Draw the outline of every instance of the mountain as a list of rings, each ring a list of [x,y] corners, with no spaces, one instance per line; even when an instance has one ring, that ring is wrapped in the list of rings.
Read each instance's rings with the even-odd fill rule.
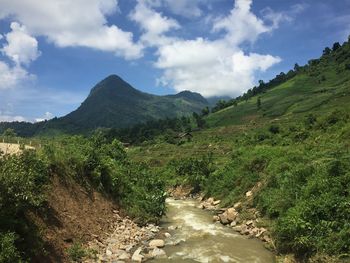
[[[107,128],[124,128],[151,120],[178,117],[191,114],[199,111],[210,104],[199,93],[195,93],[188,91],[184,91],[174,95],[158,96],[142,92],[134,88],[117,75],[110,75],[92,88],[88,96],[76,110],[63,117],[52,119],[52,120],[34,124],[20,124],[19,135],[28,136],[39,133],[67,132],[76,133],[90,131],[100,127]],[[13,127],[15,124],[0,124],[0,132],[6,127]],[[29,132],[23,134],[23,125]]]

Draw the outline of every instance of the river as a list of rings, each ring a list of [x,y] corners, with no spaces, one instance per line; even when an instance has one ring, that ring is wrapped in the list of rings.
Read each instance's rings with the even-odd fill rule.
[[[270,263],[275,262],[273,254],[263,247],[262,242],[255,239],[249,239],[238,234],[228,227],[223,226],[219,223],[214,223],[212,219],[212,213],[198,208],[198,202],[194,200],[181,200],[167,199],[167,205],[168,207],[167,216],[163,218],[161,225],[165,229],[171,229],[167,231],[172,235],[165,240],[166,244],[165,249],[168,259],[160,259],[152,260],[152,262],[174,262],[178,263],[185,262],[214,262],[257,263]],[[175,243],[179,245],[170,245]]]

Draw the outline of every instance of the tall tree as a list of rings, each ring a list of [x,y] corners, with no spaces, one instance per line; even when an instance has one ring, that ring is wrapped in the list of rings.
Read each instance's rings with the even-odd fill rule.
[[[340,42],[335,42],[333,45],[332,50],[335,51],[337,50],[342,46],[338,43]]]

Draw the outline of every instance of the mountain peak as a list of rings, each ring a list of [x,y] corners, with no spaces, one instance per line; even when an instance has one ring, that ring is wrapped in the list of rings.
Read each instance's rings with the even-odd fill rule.
[[[120,77],[118,75],[112,74],[107,77],[94,86],[91,90],[89,96],[90,97],[100,93],[110,93],[129,94],[130,92],[130,95],[137,93],[141,93],[141,92],[132,87],[130,84],[125,81]]]

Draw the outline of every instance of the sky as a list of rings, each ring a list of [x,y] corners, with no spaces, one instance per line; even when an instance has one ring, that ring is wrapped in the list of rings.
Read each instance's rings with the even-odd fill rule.
[[[319,57],[326,46],[332,46],[334,42],[345,42],[350,34],[350,0],[143,0],[0,0],[0,121],[38,121],[64,115],[77,108],[86,97],[93,86],[108,75],[116,74],[136,88],[145,92],[159,95],[172,94],[185,90],[201,93],[204,97],[221,96],[238,96],[254,86],[260,79],[268,81],[278,74],[292,69],[295,63],[303,65],[310,59]]]

